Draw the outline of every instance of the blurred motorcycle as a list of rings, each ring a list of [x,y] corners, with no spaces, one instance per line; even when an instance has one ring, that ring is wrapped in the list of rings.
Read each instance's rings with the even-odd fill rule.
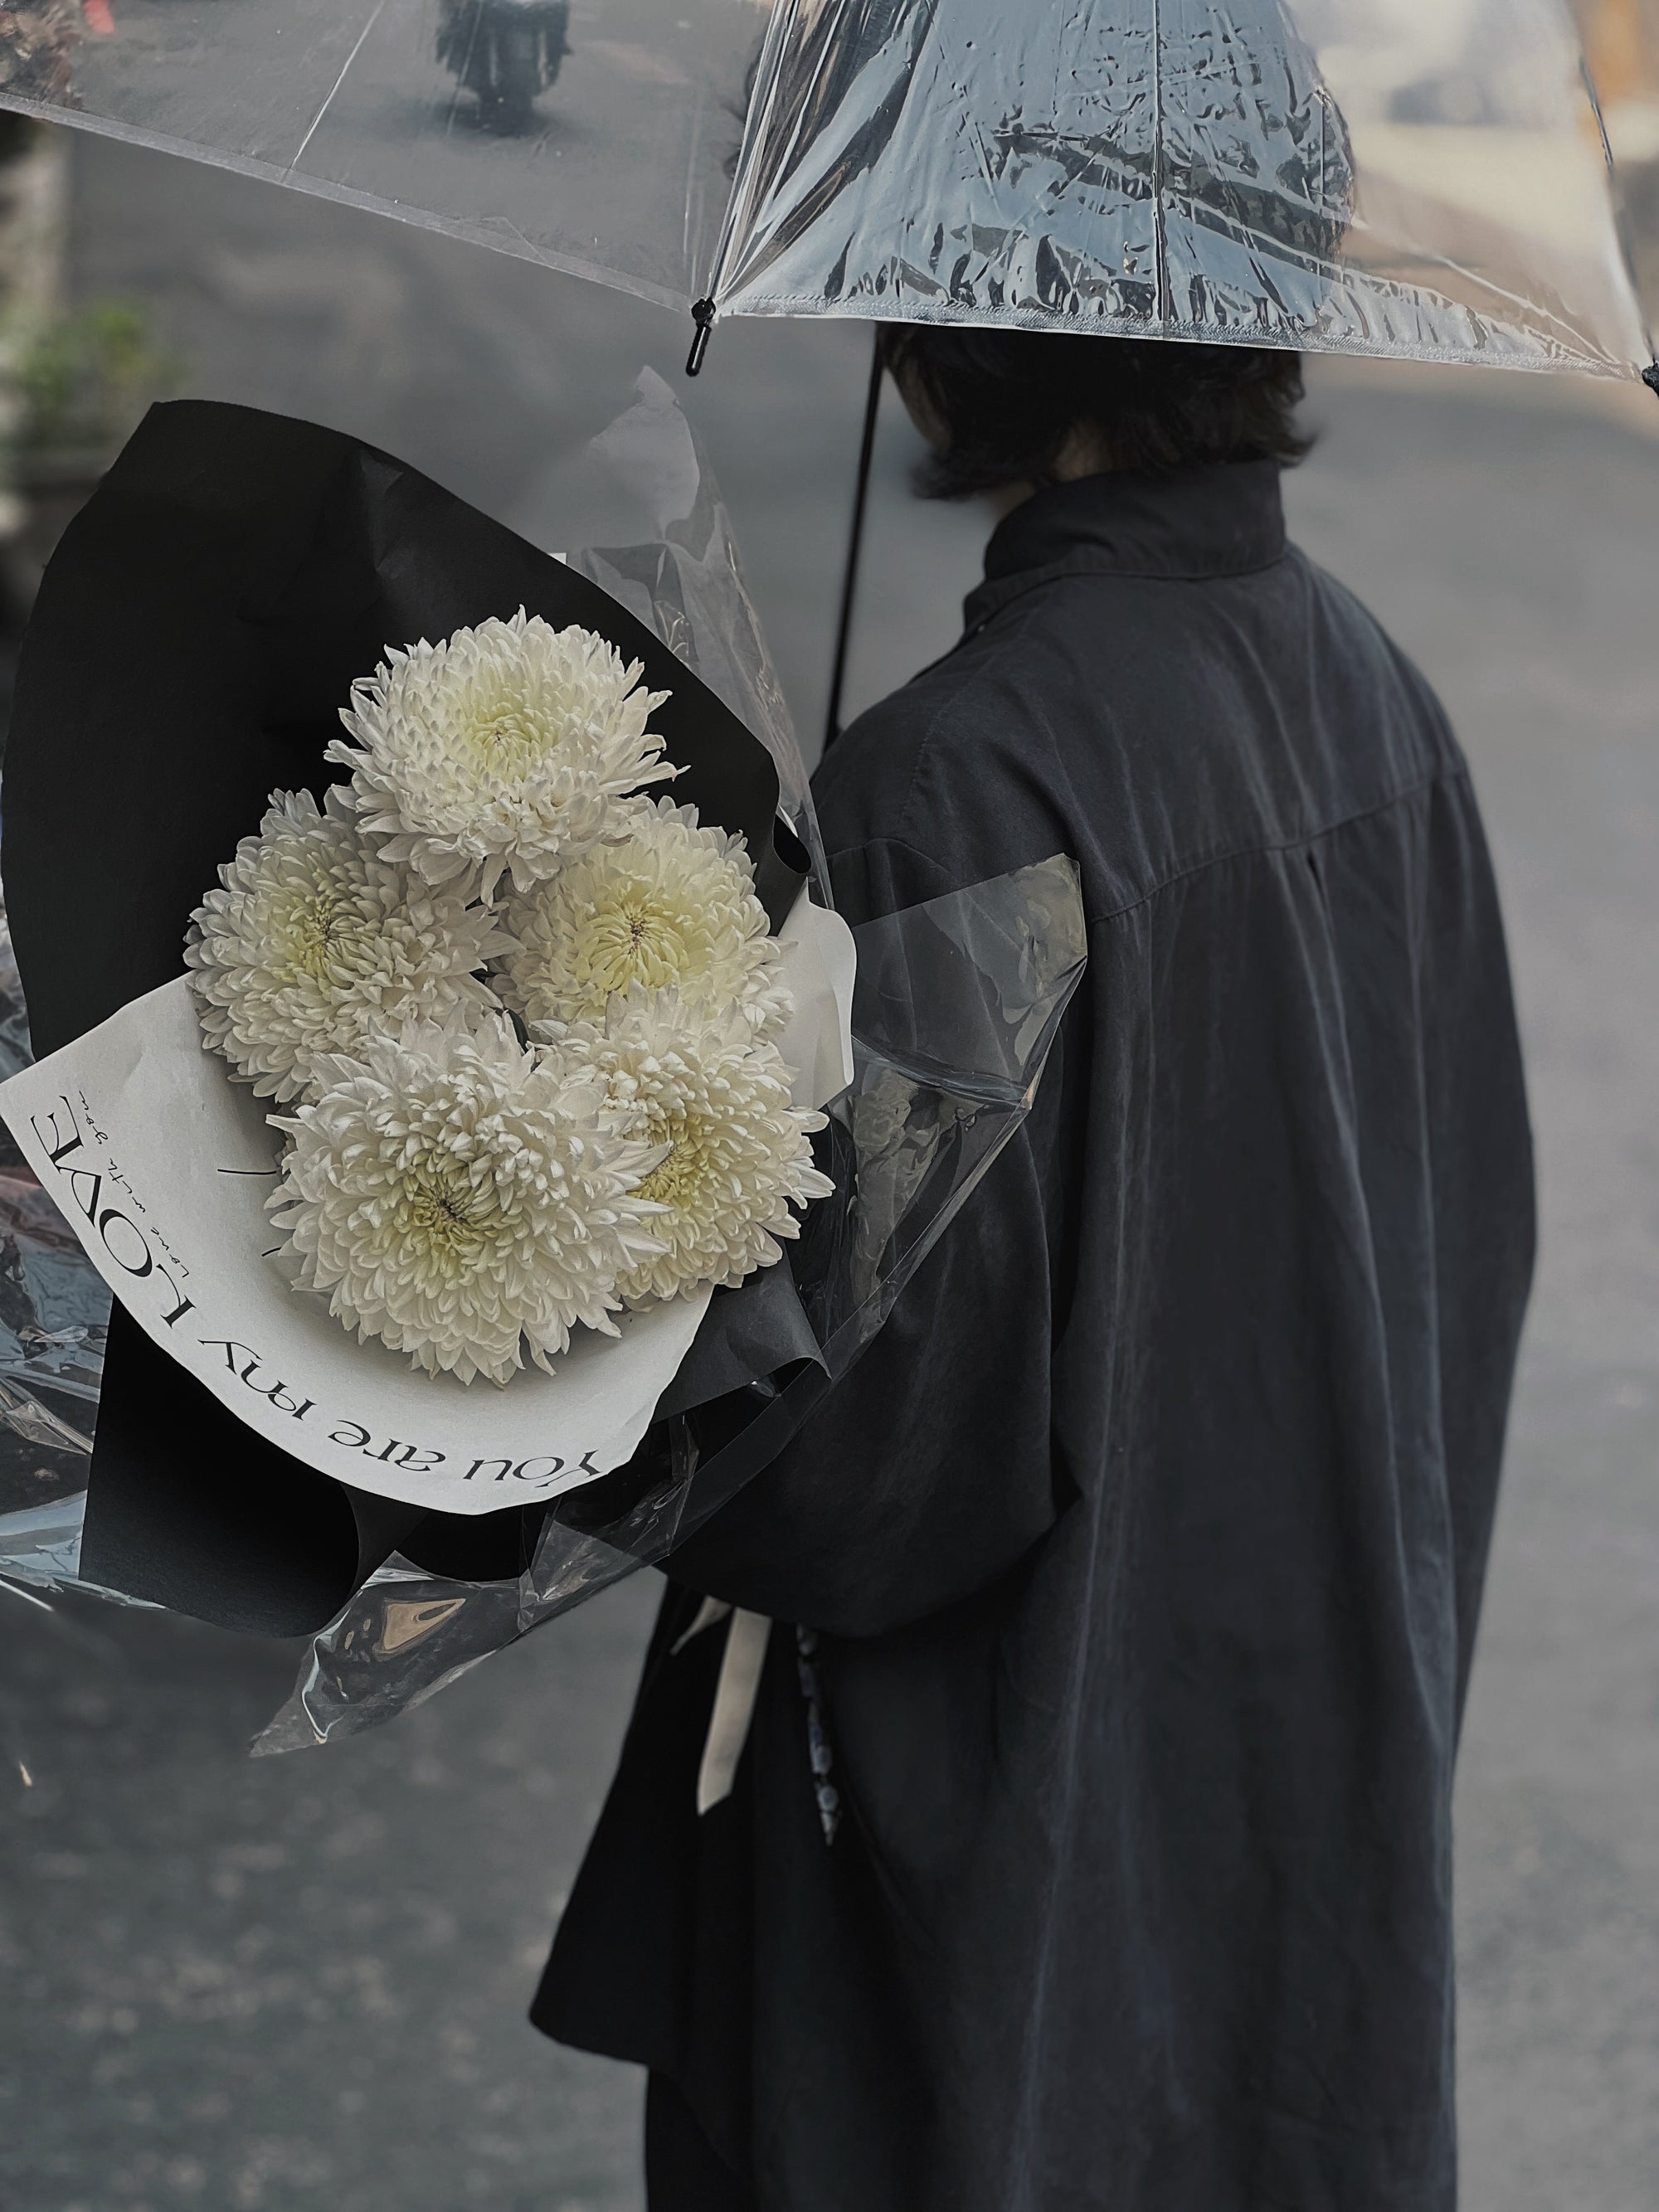
[[[484,128],[507,136],[522,133],[532,126],[535,98],[556,81],[568,46],[569,0],[441,0],[436,57],[477,100],[479,120]]]

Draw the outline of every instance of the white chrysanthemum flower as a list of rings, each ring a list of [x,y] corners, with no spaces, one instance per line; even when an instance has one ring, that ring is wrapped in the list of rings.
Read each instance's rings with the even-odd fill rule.
[[[332,789],[320,811],[310,793],[274,793],[258,834],[243,840],[192,920],[185,953],[205,1041],[263,1096],[285,1103],[305,1092],[319,1054],[356,1052],[372,1037],[396,1032],[410,1019],[445,1020],[459,1006],[495,1007],[495,995],[475,973],[501,947],[490,915],[454,890],[425,885],[376,853],[343,792]]]
[[[615,1335],[618,1278],[645,1266],[659,1249],[647,1225],[655,1211],[635,1190],[661,1154],[623,1127],[593,1076],[520,1045],[504,1017],[468,1024],[416,1028],[370,1046],[360,1060],[322,1063],[317,1098],[275,1123],[292,1135],[281,1186],[268,1203],[289,1237],[287,1261],[299,1287],[327,1295],[331,1313],[365,1340],[375,1337],[426,1371],[504,1382],[523,1364],[523,1347],[545,1369],[579,1323]]]
[[[605,1024],[574,1024],[559,1040],[555,1054],[570,1070],[591,1069],[602,1075],[618,1124],[643,1142],[667,1152],[635,1192],[667,1209],[651,1226],[663,1248],[619,1278],[619,1289],[630,1304],[671,1297],[697,1285],[732,1285],[782,1256],[778,1239],[796,1238],[799,1225],[791,1208],[832,1194],[833,1183],[812,1166],[809,1135],[825,1125],[823,1115],[792,1108],[789,1073],[775,1043],[757,1034],[738,1009],[690,1006],[672,991],[650,995],[636,987],[626,999],[613,999]]]
[[[520,610],[514,617],[458,629],[447,641],[391,650],[374,677],[357,682],[342,720],[358,744],[334,740],[326,757],[348,767],[365,829],[386,836],[386,857],[407,862],[428,883],[475,882],[487,902],[505,872],[522,891],[598,842],[615,799],[677,772],[660,759],[663,740],[646,725],[669,695],[641,689],[641,664],[626,664],[605,638],[575,625],[559,630]]]
[[[719,828],[699,826],[695,808],[647,798],[618,805],[605,842],[530,891],[507,901],[501,918],[514,946],[497,964],[495,981],[506,1003],[527,1023],[558,1026],[578,1021],[603,1022],[611,997],[639,984],[649,991],[675,988],[684,1002],[705,1008],[738,1004],[757,1029],[781,1029],[793,1010],[793,998],[781,978],[781,953],[757,897],[744,840]]]

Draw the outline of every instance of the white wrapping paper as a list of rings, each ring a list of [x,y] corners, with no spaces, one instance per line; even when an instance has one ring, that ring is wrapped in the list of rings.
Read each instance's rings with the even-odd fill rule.
[[[315,1298],[290,1290],[269,1257],[280,1238],[265,1208],[282,1146],[260,1102],[203,1047],[190,989],[182,975],[0,1087],[0,1115],[101,1276],[144,1331],[247,1425],[287,1453],[352,1486],[413,1505],[469,1515],[548,1498],[611,1471],[631,1456],[690,1347],[710,1302],[708,1290],[618,1318],[617,1339],[580,1329],[552,1375],[528,1366],[504,1388],[422,1374],[379,1343],[359,1344]],[[803,894],[779,937],[797,1008],[782,1047],[797,1075],[793,1103],[816,1108],[850,1082],[854,946],[847,925]]]

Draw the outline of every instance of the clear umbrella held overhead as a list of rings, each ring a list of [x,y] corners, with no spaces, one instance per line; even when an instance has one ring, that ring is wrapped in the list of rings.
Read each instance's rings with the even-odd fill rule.
[[[1016,0],[20,0],[0,18],[0,102],[366,206],[696,313],[702,331],[732,314],[952,320],[1636,376],[1652,359],[1624,251],[1608,143],[1573,16],[1562,0],[1089,0],[1060,9]]]

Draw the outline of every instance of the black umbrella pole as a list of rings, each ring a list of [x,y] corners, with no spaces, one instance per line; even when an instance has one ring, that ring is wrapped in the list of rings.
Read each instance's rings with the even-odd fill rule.
[[[884,372],[878,327],[874,337],[849,540],[845,568],[824,739],[826,751],[841,734],[842,700],[850,647],[876,435],[881,400]]]

